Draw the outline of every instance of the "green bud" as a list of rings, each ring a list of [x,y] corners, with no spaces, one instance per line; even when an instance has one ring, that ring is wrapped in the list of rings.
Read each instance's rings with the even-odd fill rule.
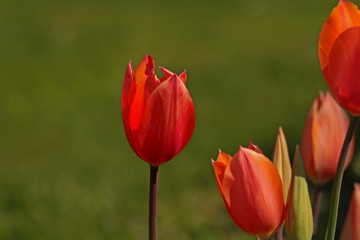
[[[274,151],[273,160],[274,164],[278,171],[282,181],[283,185],[284,200],[286,202],[290,185],[291,181],[291,165],[288,150],[288,148],[285,136],[281,127],[279,127],[276,143]]]
[[[287,209],[286,214],[285,227],[286,235],[288,240],[309,240],[312,238],[313,230],[313,218],[312,211],[308,189],[308,186],[306,180],[306,176],[299,148],[297,145],[293,165],[293,169],[292,178],[287,200]]]

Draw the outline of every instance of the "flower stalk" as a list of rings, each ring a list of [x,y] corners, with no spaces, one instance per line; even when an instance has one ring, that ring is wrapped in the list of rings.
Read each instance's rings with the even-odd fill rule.
[[[156,240],[157,238],[157,201],[158,181],[158,172],[159,166],[156,166],[150,165],[150,177],[149,198],[149,240]]]
[[[314,195],[313,203],[312,207],[313,213],[313,224],[314,222],[313,235],[315,235],[316,234],[318,222],[320,211],[322,199],[323,191],[323,186],[321,185],[316,185],[316,187]]]
[[[329,218],[325,238],[325,240],[333,240],[335,237],[336,226],[337,220],[339,200],[340,198],[341,187],[344,171],[347,154],[350,146],[350,143],[357,125],[359,117],[357,116],[352,116],[350,120],[349,126],[344,141],[339,160],[335,176],[332,191]]]

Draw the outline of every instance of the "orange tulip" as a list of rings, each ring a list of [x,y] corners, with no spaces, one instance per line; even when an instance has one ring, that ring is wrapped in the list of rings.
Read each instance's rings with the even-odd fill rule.
[[[354,186],[354,190],[350,205],[345,222],[343,228],[340,240],[360,240],[360,184],[355,182]]]
[[[161,164],[170,160],[182,150],[191,138],[195,124],[195,112],[192,99],[186,87],[186,73],[184,72],[178,76],[167,69],[161,68],[165,75],[165,77],[158,79],[155,73],[155,65],[152,57],[147,54],[136,69],[135,74],[130,61],[128,66],[122,91],[121,103],[123,122],[127,138],[134,152],[142,159],[154,166]]]
[[[360,42],[360,12],[357,6],[348,1],[339,0],[338,6],[334,8],[329,17],[325,22],[320,33],[318,50],[321,68],[330,90],[338,103],[345,109],[353,115],[356,116],[360,115]]]
[[[235,154],[233,158],[229,155],[220,151],[218,156],[217,161],[212,161],[218,185],[225,204],[230,215],[236,224],[247,233],[266,239],[275,234],[282,224],[284,220],[286,212],[281,179],[277,170],[271,161],[261,153],[260,149],[254,145],[250,144],[249,148],[240,147],[239,151]]]
[[[349,119],[347,115],[335,101],[328,92],[324,95],[321,91],[319,96],[313,103],[306,120],[302,141],[301,152],[305,169],[311,180],[318,184],[323,184],[331,180],[335,175],[340,153],[349,123]],[[354,138],[350,146],[345,166],[348,166],[352,157],[354,149]]]

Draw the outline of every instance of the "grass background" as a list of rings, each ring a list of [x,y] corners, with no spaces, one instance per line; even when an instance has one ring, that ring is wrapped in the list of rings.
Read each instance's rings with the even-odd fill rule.
[[[186,67],[188,75],[187,86],[194,100],[196,111],[196,126],[192,139],[184,150],[173,161],[160,166],[159,207],[159,239],[185,240],[190,239],[253,239],[242,232],[228,216],[216,183],[210,159],[216,158],[218,148],[233,155],[240,145],[247,145],[249,140],[260,146],[268,157],[272,154],[278,126],[283,126],[287,138],[291,155],[301,139],[304,121],[311,104],[320,89],[327,90],[319,65],[317,54],[317,40],[322,25],[337,1],[258,0],[216,1],[146,1],[44,0],[24,1],[0,0],[0,239],[20,240],[97,239],[147,239],[148,166],[133,153],[127,142],[122,125],[120,103],[122,83],[128,60],[136,66],[147,53],[153,56],[157,66],[164,66],[179,74]],[[339,230],[346,213],[353,182],[360,179],[360,160],[356,158],[346,173],[340,209]],[[327,217],[330,185],[327,185],[318,234],[323,235]]]

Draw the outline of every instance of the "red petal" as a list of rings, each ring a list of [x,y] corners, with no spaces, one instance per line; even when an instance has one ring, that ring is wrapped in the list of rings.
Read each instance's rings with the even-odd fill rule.
[[[150,55],[146,55],[142,61],[136,69],[135,74],[135,89],[132,93],[131,105],[129,114],[129,121],[131,130],[134,131],[138,129],[140,125],[142,117],[145,101],[144,97],[145,93],[145,84],[149,74],[154,70],[154,62]]]
[[[154,70],[151,70],[145,84],[144,102],[146,103],[148,99],[148,98],[154,90],[160,83],[160,82],[156,75]]]
[[[252,150],[240,147],[240,149],[235,155],[226,169],[222,185],[224,193],[224,197],[229,207],[234,221],[245,231],[249,233],[266,239],[275,233],[282,224],[285,216],[285,205],[281,179],[275,167],[270,160],[266,158],[263,154],[259,154]]]
[[[194,130],[195,122],[195,111],[192,99],[184,84],[182,82],[175,74],[172,77],[162,83],[156,88],[147,101],[142,119],[141,126],[139,130],[139,138],[142,144],[141,153],[144,157],[144,160],[155,166],[170,160],[182,150],[190,139]]]
[[[122,110],[128,105],[130,104],[132,88],[134,80],[134,73],[132,67],[131,61],[130,61],[127,68],[123,85],[121,97],[121,106]]]
[[[356,5],[348,1],[340,1],[336,7],[332,11],[329,17],[325,22],[320,33],[319,40],[319,46],[318,51],[320,62],[322,71],[328,64],[330,52],[336,39],[337,39],[340,34],[351,27],[360,26],[360,13]]]
[[[248,148],[258,153],[264,154],[263,153],[262,151],[257,145],[253,144],[250,140]]]
[[[183,71],[185,72],[182,72],[179,76],[179,77],[183,82],[185,85],[187,80],[186,70]]]
[[[166,77],[161,78],[160,81],[162,82],[168,78],[174,75],[174,73],[167,69],[162,67],[159,68],[163,71],[163,72],[165,76]],[[179,78],[184,82],[182,83],[186,84],[187,77],[186,74],[186,70],[183,71],[185,72],[182,72],[179,76]]]
[[[125,131],[128,141],[133,150],[137,153],[137,150],[136,141],[134,141],[134,137],[132,133],[130,125],[131,125],[129,120],[131,104],[131,100],[134,90],[134,73],[132,68],[131,61],[130,61],[125,75],[125,79],[123,85],[121,98],[122,118]]]
[[[341,34],[335,42],[330,54],[328,67],[327,68],[327,83],[332,93],[341,106],[354,115],[360,115],[360,27],[354,27],[356,28],[351,28]]]

